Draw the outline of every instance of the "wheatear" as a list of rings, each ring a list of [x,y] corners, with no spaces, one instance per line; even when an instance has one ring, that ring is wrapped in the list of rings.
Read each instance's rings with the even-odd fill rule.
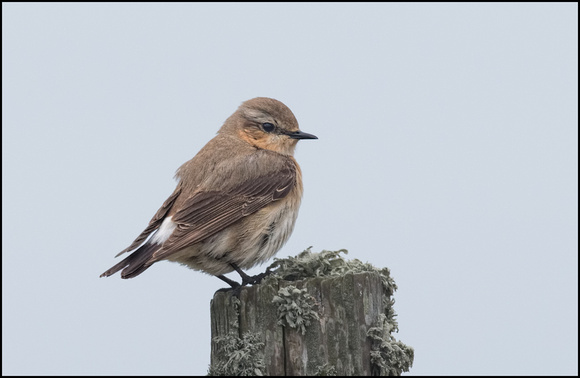
[[[183,164],[177,171],[178,186],[150,221],[148,226],[129,247],[118,254],[133,251],[129,256],[105,272],[101,276],[109,276],[122,269],[121,278],[131,278],[140,274],[157,261],[166,260],[177,262],[195,270],[199,270],[218,277],[234,287],[240,285],[223,275],[235,270],[242,276],[242,285],[257,283],[264,275],[249,277],[240,269],[248,269],[271,258],[284,244],[292,232],[298,213],[303,191],[300,167],[292,155],[299,139],[317,139],[316,136],[300,131],[297,120],[289,108],[279,101],[270,98],[258,97],[245,102],[227,119],[214,138],[203,147],[194,158]]]

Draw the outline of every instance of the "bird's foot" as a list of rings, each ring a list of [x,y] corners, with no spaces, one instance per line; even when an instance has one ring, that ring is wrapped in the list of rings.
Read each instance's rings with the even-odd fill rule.
[[[254,276],[248,278],[250,279],[249,283],[253,285],[258,284],[266,277],[272,273],[268,267],[267,270],[264,272]]]
[[[222,280],[232,286],[228,288],[222,288],[216,291],[220,292],[224,292],[232,290],[232,295],[239,298],[241,291],[242,287],[249,285],[254,285],[258,284],[266,277],[272,273],[269,268],[264,272],[254,276],[249,276],[238,267],[234,264],[230,264],[240,275],[242,279],[242,284],[230,279],[223,275],[217,275],[216,277]]]
[[[264,272],[254,276],[250,276],[240,269],[237,265],[232,263],[231,265],[238,273],[241,276],[242,280],[242,286],[259,284],[265,277],[272,273],[269,268]]]

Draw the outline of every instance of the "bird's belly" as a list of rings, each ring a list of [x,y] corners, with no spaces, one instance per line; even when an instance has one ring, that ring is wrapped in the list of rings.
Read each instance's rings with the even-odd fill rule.
[[[169,261],[175,261],[196,270],[200,270],[213,275],[225,274],[233,271],[232,262],[242,269],[248,269],[266,261],[278,252],[292,233],[298,212],[298,206],[288,201],[277,202],[276,202],[237,222],[201,242],[180,251],[168,257]]]
[[[237,249],[240,253],[236,258],[236,264],[242,268],[247,269],[267,261],[279,251],[289,238],[293,230],[297,216],[298,211],[292,211],[290,206],[287,203],[273,210],[264,209],[256,213],[256,218],[249,220],[245,226],[246,236],[241,242]]]

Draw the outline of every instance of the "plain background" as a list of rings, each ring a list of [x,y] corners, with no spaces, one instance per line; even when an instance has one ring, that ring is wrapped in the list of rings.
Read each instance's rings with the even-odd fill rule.
[[[175,187],[174,170],[197,153],[241,102],[260,95],[279,99],[292,109],[304,131],[318,135],[319,140],[300,142],[295,155],[303,169],[305,192],[294,234],[277,256],[285,258],[313,245],[313,251],[349,249],[347,257],[389,268],[399,288],[395,295],[400,331],[394,337],[415,348],[415,363],[409,374],[578,374],[578,3],[501,4],[208,4],[186,3],[26,4],[2,3],[2,374],[206,374],[209,361],[210,343],[209,302],[222,281],[168,262],[159,263],[134,280],[98,277],[118,260],[113,256],[132,242]],[[258,274],[266,265],[248,271]]]

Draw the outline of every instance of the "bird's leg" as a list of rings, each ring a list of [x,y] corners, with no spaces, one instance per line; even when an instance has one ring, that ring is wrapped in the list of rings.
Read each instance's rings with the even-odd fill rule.
[[[272,273],[269,269],[269,268],[263,273],[254,276],[250,276],[248,275],[243,271],[235,264],[234,263],[230,263],[230,264],[234,270],[236,270],[241,277],[242,279],[242,286],[245,286],[249,284],[253,284],[252,285],[260,283],[263,278]]]
[[[231,287],[235,289],[235,288],[240,287],[240,284],[237,282],[230,279],[223,275],[217,275],[216,277],[224,281],[230,285]]]
[[[239,283],[228,278],[223,275],[218,275],[217,278],[219,278],[227,283],[232,287],[230,288],[223,288],[216,291],[220,292],[224,292],[232,290],[232,296],[233,296],[239,299],[241,291],[242,286]]]
[[[236,270],[241,277],[242,279],[242,286],[246,286],[247,284],[252,282],[252,277],[249,276],[235,264],[234,263],[230,263],[230,264],[234,270]]]

